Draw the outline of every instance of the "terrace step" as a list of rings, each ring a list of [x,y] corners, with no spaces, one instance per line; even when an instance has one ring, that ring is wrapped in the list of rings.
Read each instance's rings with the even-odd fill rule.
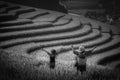
[[[5,15],[9,14],[7,15],[13,15],[19,17],[20,13],[21,14],[32,12],[36,10],[33,8],[25,7],[23,6],[18,9],[12,10],[11,9],[8,13],[4,13]]]
[[[7,38],[10,40],[9,38],[13,38],[14,40],[15,37],[18,38],[26,36],[31,36],[40,35],[51,34],[65,32],[66,31],[67,32],[72,31],[81,27],[80,26],[79,18],[74,18],[74,20],[70,23],[66,25],[62,26],[57,26],[46,28],[41,29],[37,30],[29,30],[21,31],[11,32],[0,34],[0,38],[3,38],[1,39],[5,38],[4,39]]]
[[[2,9],[0,13],[8,13],[8,12],[13,10],[20,9],[20,6],[11,6],[13,7],[9,7],[5,9],[4,8],[2,12]]]
[[[53,13],[51,14],[45,15],[38,17],[34,19],[33,18],[33,22],[37,22],[41,21],[46,22],[57,22],[58,19],[59,21],[59,19],[64,17],[65,15],[66,14],[58,13]]]
[[[94,54],[96,53],[96,55],[94,56],[93,54],[89,54],[89,55],[93,55],[92,57],[90,56],[90,57],[88,57],[88,60],[89,62],[88,63],[90,63],[91,65],[94,65],[97,64],[97,62],[104,57],[109,56],[109,55],[113,55],[118,53],[120,49],[119,49],[120,47],[116,48],[112,46],[116,46],[117,44],[119,44],[119,40],[117,40],[117,37],[114,37],[115,39],[112,40],[113,41],[107,42],[104,44],[101,43],[101,45],[97,46],[97,48],[95,49]],[[35,51],[40,49],[39,48],[40,46],[36,46],[36,47],[30,49],[34,49],[32,50],[32,53]],[[90,47],[89,44],[91,41],[88,41],[87,43],[84,44],[89,49],[88,47]],[[54,46],[54,47],[51,46],[51,47],[49,46],[50,48],[49,49],[55,48],[60,45]],[[68,48],[66,49],[68,51],[72,49],[68,46]],[[96,43],[93,43],[93,45],[90,46],[93,46],[94,44],[97,44],[97,40],[96,40]],[[110,48],[111,47],[112,48],[106,51],[105,49]],[[97,54],[96,52],[102,53],[101,54]],[[78,45],[78,44],[74,46],[78,46],[81,45],[81,44]],[[42,45],[42,43],[36,45]],[[101,42],[103,41],[101,38]],[[100,42],[98,42],[98,44],[100,44]],[[102,46],[104,46],[103,48]],[[82,44],[83,45],[83,43]],[[29,50],[31,50],[29,49]],[[108,36],[108,35],[107,35]],[[105,37],[104,38],[105,38]],[[94,41],[95,42],[95,41]],[[104,42],[103,42],[104,43]],[[61,44],[60,44],[61,45]],[[67,47],[67,46],[66,46]],[[65,52],[66,53],[66,52]]]
[[[120,46],[120,38],[117,34],[116,36],[113,36],[111,41],[106,43],[105,44],[100,46],[97,48],[96,49],[95,53],[99,53],[103,51],[113,50],[111,49],[118,47],[119,44]]]
[[[24,9],[19,9],[11,11],[10,11],[7,13],[0,14],[0,18],[1,18],[0,22],[9,21],[10,20],[14,20],[18,18],[20,14],[31,12],[36,10],[34,9],[29,8],[25,7],[21,7]]]
[[[4,22],[1,22],[0,25],[1,26],[0,29],[2,27],[11,26],[18,25],[22,25],[31,23],[33,22],[29,19],[18,19],[16,20]]]
[[[9,5],[9,6],[1,8],[0,13],[0,14],[5,13],[9,13],[7,12],[14,10],[22,8],[21,7],[17,5]]]
[[[109,34],[105,34],[103,33],[101,37],[97,38],[92,40],[92,38],[88,37],[87,39],[90,41],[84,41],[85,38],[81,39],[81,37],[77,38],[70,39],[60,40],[55,41],[43,42],[39,43],[39,42],[35,44],[40,45],[44,45],[45,47],[49,47],[63,45],[67,45],[65,46],[73,44],[76,46],[80,46],[79,45],[83,44],[87,47],[91,47],[96,45],[101,44],[105,42],[106,42],[106,40],[110,39],[110,35]],[[91,40],[89,40],[90,38]],[[99,41],[98,42],[98,40],[99,40]]]
[[[114,49],[103,52],[99,54],[96,54],[92,56],[88,57],[88,63],[92,65],[94,65],[98,64],[98,62],[108,56],[111,56],[119,53],[120,51],[120,47],[116,48],[114,48]]]
[[[106,48],[108,48],[108,46],[106,46],[100,49],[97,49],[97,48],[99,48],[99,46],[101,47],[101,46],[104,46],[104,44],[107,45],[107,44],[110,44],[116,40],[112,40],[112,41],[108,42],[109,40],[111,40],[111,36],[108,33],[102,33],[102,36],[93,40],[82,42],[81,43],[74,43],[74,47],[77,48],[79,47],[79,45],[84,45],[87,49],[90,49],[91,47],[93,47],[93,46],[97,46],[97,48],[95,50],[93,54],[87,54],[89,57],[90,55],[97,54],[96,52],[99,52],[100,53],[101,51],[104,51],[104,48],[106,49]],[[66,47],[68,46],[69,47],[69,45],[73,44],[73,43],[71,43],[67,41],[66,43],[61,42],[61,43],[55,43],[55,44],[53,44],[54,42],[50,44],[50,43],[46,44],[45,45],[41,43],[36,43],[36,45],[44,45],[46,47],[50,48],[50,49],[54,47],[55,48],[56,46],[65,45]],[[32,49],[33,51],[32,52],[33,52],[40,49],[40,48],[39,48],[40,46],[37,46]],[[65,51],[68,51],[71,50],[71,48],[68,48]],[[66,44],[66,43],[68,43]],[[79,40],[80,41],[80,40]],[[105,43],[106,43],[106,44]],[[49,45],[48,44],[49,44]],[[111,46],[111,45],[110,45]]]
[[[98,47],[105,44],[105,43],[109,43],[110,39],[111,41],[111,35],[110,37],[109,33],[101,33],[101,37],[99,37],[95,39],[90,41],[84,42],[77,44],[75,44],[76,49],[79,45],[83,45],[87,48],[94,47],[94,46],[98,46]],[[97,48],[96,49],[97,51]]]
[[[24,23],[29,23],[29,20],[30,22],[31,23],[32,21],[31,20],[27,19],[18,19],[18,21],[13,21],[15,20],[6,22],[1,22],[1,27],[0,29],[1,32],[0,33],[7,32],[11,32],[16,30],[19,31],[30,29],[34,29],[39,27],[40,28],[47,26],[49,27],[50,26],[54,26],[52,25],[56,26],[60,26],[69,24],[72,20],[73,21],[72,17],[71,19],[64,18],[66,17],[65,15],[65,17],[60,19],[56,22],[52,24],[51,22],[42,22],[32,23],[34,24],[27,24],[23,25]],[[13,26],[8,26],[8,25],[12,25]],[[2,26],[4,26],[6,27],[2,27]],[[20,22],[20,26],[19,24]],[[22,20],[23,20],[23,21],[22,22]],[[24,20],[25,20],[25,21],[24,22]],[[12,22],[12,23],[11,24],[11,22]],[[14,25],[15,25],[15,26],[14,27]],[[22,23],[23,23],[23,24],[22,24]]]
[[[96,54],[96,55],[94,55],[91,57],[90,55],[89,57],[87,58],[87,63],[88,65],[96,65],[99,60],[102,59],[102,58],[110,55],[118,54],[118,52],[120,52],[120,49],[119,49],[120,47],[117,48],[114,48],[112,50],[109,50],[110,51],[104,52],[100,54]],[[32,50],[32,52],[31,51],[30,52],[28,51],[28,54],[30,54],[30,53],[34,53],[34,51],[36,51],[40,49],[38,48],[41,44],[35,44],[39,46],[36,49],[34,45],[34,48],[32,48],[27,50]],[[57,47],[57,46],[54,46],[54,47],[49,47],[49,48],[46,48],[48,51],[52,49],[60,48],[60,46]],[[71,47],[70,46],[66,46],[67,47],[66,50],[68,50],[68,51],[71,50]],[[107,43],[111,43],[114,42],[115,40],[112,41]],[[64,52],[64,55],[67,54],[68,52]],[[107,48],[107,46],[101,49]],[[98,51],[98,49],[94,51]],[[100,47],[98,46],[98,48]],[[71,55],[71,54],[68,54]],[[104,45],[104,44],[103,44]],[[75,45],[76,46],[76,45]],[[86,46],[87,46],[87,45]],[[64,47],[64,46],[63,46]],[[32,50],[33,49],[33,50]],[[70,52],[69,52],[70,53]],[[64,59],[63,60],[64,60]]]
[[[98,53],[101,54],[102,52],[105,52],[111,50],[119,46],[118,45],[120,45],[120,37],[119,36],[113,36],[113,38],[112,39],[110,35],[106,35],[106,37],[102,39],[105,39],[106,40],[98,39],[98,40],[96,40],[96,43],[94,41],[93,42],[92,41],[90,43],[88,42],[88,43],[87,42],[86,43],[82,43],[81,45],[85,45],[86,47],[92,47],[94,45],[94,46],[99,46],[95,49],[93,54],[88,54],[88,56],[93,55],[93,54],[98,54]],[[98,43],[98,44],[95,44]],[[106,38],[106,39],[105,39]],[[108,39],[107,39],[108,38]]]
[[[31,13],[26,13],[19,15],[19,18],[25,18],[34,19],[40,16],[51,14],[49,12],[42,10],[44,11],[37,10],[39,11],[29,12]]]
[[[109,55],[105,57],[100,60],[99,60],[98,64],[101,65],[102,65],[106,66],[107,64],[107,66],[110,65],[112,66],[113,63],[114,65],[118,62],[120,62],[120,52],[118,52],[118,54]]]
[[[28,54],[34,53],[35,51],[40,50],[40,45],[42,45],[42,43],[40,43],[40,44],[36,43],[36,46],[29,48],[27,51]],[[63,45],[63,44],[60,44],[56,46],[49,46],[48,48],[47,45],[46,46],[47,48],[46,49],[49,51],[50,50],[52,49],[60,48],[61,45]],[[68,52],[65,52],[71,50],[71,48],[70,45],[66,45],[65,48],[63,50],[62,53],[67,54]],[[88,44],[84,44],[87,47],[87,49],[90,49],[90,48],[88,48],[89,47],[90,47],[89,44],[91,41],[89,41],[87,42]],[[82,44],[74,44],[74,47],[77,47]],[[105,45],[102,43],[102,40],[104,42],[103,39],[101,38],[101,45]],[[94,46],[94,44],[97,44],[97,40],[92,41],[95,42],[96,41],[96,43],[93,44],[92,46]],[[103,34],[108,36],[108,34]],[[103,38],[106,38],[106,36],[104,36]],[[98,44],[100,44],[99,41]],[[62,46],[62,49],[64,46]],[[88,61],[89,61],[89,58],[88,58]],[[57,46],[58,46],[58,47]],[[99,46],[98,46],[99,47]],[[69,53],[70,53],[70,52]],[[71,54],[70,54],[71,55]],[[89,62],[88,62],[89,63]]]
[[[62,18],[61,18],[53,23],[54,26],[63,26],[68,24],[74,20],[71,18],[67,19],[64,17]]]
[[[7,32],[5,33],[10,32],[19,31],[30,30],[39,29],[47,27],[53,26],[53,24],[49,22],[40,22],[38,23],[26,24],[14,26],[10,26],[0,27],[0,33],[4,33]]]
[[[91,28],[87,26],[84,26],[82,29],[73,31],[74,32],[67,32],[56,34],[46,35],[42,36],[30,37],[18,39],[6,41],[4,43],[4,40],[1,44],[1,47],[3,43],[3,46],[7,45],[5,46],[9,45],[14,46],[19,44],[23,44],[33,42],[43,42],[41,43],[45,42],[48,43],[46,42],[54,41],[55,43],[56,39],[58,41],[68,39],[77,38],[75,39],[79,38],[83,40],[87,40],[91,38],[95,38],[99,36],[100,36],[100,32],[97,30],[93,30],[95,31],[91,32]],[[89,34],[89,35],[86,34],[90,33]]]

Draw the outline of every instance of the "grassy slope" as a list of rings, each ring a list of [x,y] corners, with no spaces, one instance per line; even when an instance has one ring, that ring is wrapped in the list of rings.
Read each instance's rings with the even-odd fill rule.
[[[82,75],[80,73],[79,76],[75,74],[76,70],[74,68],[71,72],[71,70],[67,70],[67,72],[64,67],[63,69],[59,67],[55,68],[57,69],[51,70],[50,71],[49,67],[43,66],[36,66],[37,62],[38,61],[34,61],[33,57],[28,57],[28,55],[13,54],[6,51],[1,50],[0,53],[0,75],[1,73],[0,78],[2,80],[25,80],[27,79],[32,80],[36,79],[34,80],[40,80],[44,79],[49,80],[53,80],[51,79],[56,80],[56,79],[59,80],[79,80],[77,79],[85,80],[89,79],[90,80],[99,80],[97,79],[102,80],[100,79],[109,80],[107,79],[111,80],[115,80],[120,79],[119,72],[117,71],[115,71],[107,69],[99,69],[95,67],[91,67],[87,68],[87,72]],[[68,66],[69,65],[65,65],[63,66]],[[61,65],[62,68],[63,65]],[[51,72],[48,72],[49,71]]]

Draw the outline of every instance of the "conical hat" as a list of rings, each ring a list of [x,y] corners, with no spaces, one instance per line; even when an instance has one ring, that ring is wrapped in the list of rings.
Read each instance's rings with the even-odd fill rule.
[[[82,45],[80,45],[79,48],[80,51],[85,51],[85,47]]]

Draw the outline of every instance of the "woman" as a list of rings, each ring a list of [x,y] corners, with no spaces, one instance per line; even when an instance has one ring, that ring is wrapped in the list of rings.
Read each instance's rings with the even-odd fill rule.
[[[84,46],[79,46],[79,50],[75,50],[73,46],[73,44],[71,47],[73,52],[76,56],[76,60],[75,67],[77,67],[77,75],[79,70],[80,71],[82,75],[85,70],[86,72],[86,60],[87,62],[86,58],[86,54],[89,54],[87,53],[91,54],[92,52],[96,47],[95,47],[92,49],[88,51],[86,51]]]

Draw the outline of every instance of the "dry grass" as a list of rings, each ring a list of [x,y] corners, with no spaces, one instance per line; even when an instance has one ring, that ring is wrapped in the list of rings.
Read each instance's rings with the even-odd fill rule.
[[[1,51],[0,54],[0,75],[1,73],[0,78],[2,80],[118,80],[120,79],[119,72],[120,71],[115,71],[107,69],[101,69],[94,67],[87,67],[87,71],[81,75],[80,72],[77,76],[76,71],[76,69],[70,64],[63,64],[57,63],[57,65],[55,69],[50,69],[48,64],[46,64],[39,66],[34,65],[37,64],[37,61],[34,61],[31,56],[31,58],[27,56],[23,55],[8,53],[3,51]]]

